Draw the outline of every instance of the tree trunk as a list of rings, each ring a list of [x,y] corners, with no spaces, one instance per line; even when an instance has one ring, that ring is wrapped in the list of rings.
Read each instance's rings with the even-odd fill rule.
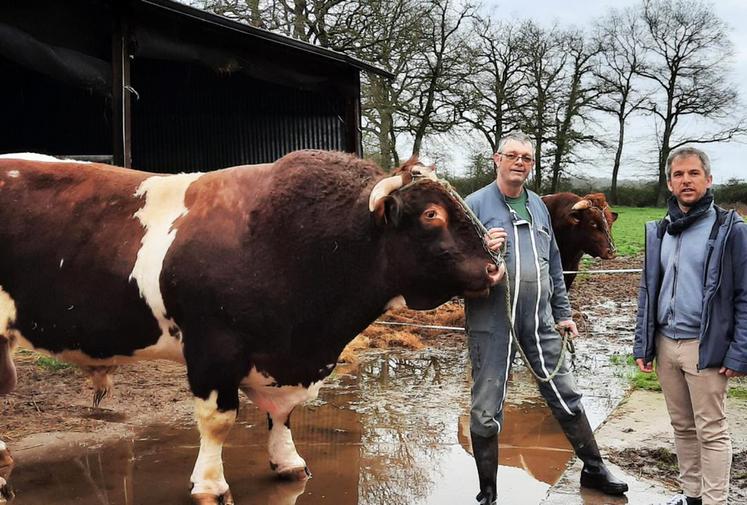
[[[294,5],[293,37],[297,39],[303,40],[308,42],[308,38],[306,34],[306,18],[305,14],[306,0],[295,0]]]
[[[541,194],[541,186],[542,172],[541,161],[542,135],[541,130],[538,130],[537,138],[535,140],[535,173],[534,188],[533,188],[536,193]]]
[[[671,139],[671,127],[669,123],[665,123],[665,127],[660,151],[658,167],[659,173],[657,196],[656,203],[657,207],[662,207],[666,204],[668,188],[667,188],[666,165],[666,161],[670,152],[669,144]]]
[[[619,122],[619,126],[618,143],[613,166],[611,183],[610,198],[610,203],[614,205],[618,203],[618,199],[617,182],[624,142],[625,118],[622,114],[618,116]]]

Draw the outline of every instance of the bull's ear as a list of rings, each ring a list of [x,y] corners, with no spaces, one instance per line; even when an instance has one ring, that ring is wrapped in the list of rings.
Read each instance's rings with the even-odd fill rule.
[[[374,220],[377,226],[382,227],[388,226],[397,227],[400,221],[401,209],[402,205],[400,199],[392,195],[391,195],[378,199],[378,200],[372,214],[373,214]]]
[[[614,222],[616,221],[618,217],[618,213],[616,212],[611,212],[612,218],[612,222]]]

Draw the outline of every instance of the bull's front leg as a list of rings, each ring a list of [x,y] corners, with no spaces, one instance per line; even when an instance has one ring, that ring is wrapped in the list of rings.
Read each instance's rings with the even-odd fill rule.
[[[322,381],[312,384],[309,388],[298,386],[276,386],[270,378],[258,379],[256,375],[251,376],[243,382],[240,387],[252,402],[268,414],[269,435],[268,446],[270,466],[280,477],[292,480],[304,480],[311,475],[304,460],[297,452],[292,436],[290,425],[290,414],[297,405],[317,397]]]
[[[195,411],[200,437],[200,451],[191,477],[192,489],[192,500],[197,505],[233,505],[234,503],[223,471],[222,452],[223,445],[236,419],[237,409],[220,410],[219,405],[218,391],[212,391],[207,399],[195,398]],[[229,399],[228,404],[238,405],[238,395],[236,390],[234,399]]]
[[[278,473],[281,477],[292,480],[304,480],[311,476],[305,461],[297,452],[292,436],[290,425],[290,418],[291,411],[286,412],[282,411],[268,412],[268,419],[269,435],[268,446],[270,463],[271,469]]]
[[[0,439],[0,502],[10,501],[14,496],[11,486],[8,482],[14,463],[9,451],[4,442]]]

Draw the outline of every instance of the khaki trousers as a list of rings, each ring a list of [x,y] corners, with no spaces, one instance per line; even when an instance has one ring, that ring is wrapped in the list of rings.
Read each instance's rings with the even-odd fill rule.
[[[675,340],[657,333],[656,341],[657,349],[656,370],[664,394],[674,433],[681,485],[685,496],[702,497],[704,505],[727,505],[732,449],[725,412],[725,401],[728,378],[718,372],[717,368],[697,370],[699,343],[697,339]]]

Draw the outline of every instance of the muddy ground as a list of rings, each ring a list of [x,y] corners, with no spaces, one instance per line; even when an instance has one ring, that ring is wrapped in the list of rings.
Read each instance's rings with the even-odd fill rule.
[[[17,390],[0,400],[0,434],[9,446],[29,446],[42,433],[75,432],[102,437],[131,435],[141,428],[155,424],[192,423],[192,405],[183,367],[167,362],[149,362],[123,366],[114,374],[114,389],[99,409],[92,406],[93,389],[83,373],[74,367],[60,367],[40,359],[37,354],[21,350],[16,355],[19,378]],[[656,416],[647,415],[636,401],[630,400],[620,410],[630,409],[624,416],[642,415],[643,422],[658,426],[656,430],[632,432],[625,418],[618,425],[611,421],[604,427],[605,437],[617,443],[603,444],[613,462],[641,477],[656,480],[674,490],[676,473],[671,454],[673,448],[665,411]],[[571,293],[571,299],[582,338],[592,338],[599,325],[585,317],[585,306],[609,304],[609,316],[617,316],[614,324],[603,326],[605,332],[630,335],[635,316],[634,301],[637,296],[638,274],[610,274],[578,277]],[[455,329],[417,330],[409,327],[374,324],[347,347],[340,360],[356,365],[358,353],[367,348],[403,347],[418,349],[466,340],[464,333]],[[747,400],[730,400],[735,459],[732,473],[733,503],[747,503]],[[420,313],[406,310],[388,313],[382,320],[452,327],[464,327],[462,304],[452,302],[435,311]],[[602,263],[593,262],[588,268],[640,268],[640,258],[622,258]],[[652,393],[655,402],[661,403],[661,395]]]

